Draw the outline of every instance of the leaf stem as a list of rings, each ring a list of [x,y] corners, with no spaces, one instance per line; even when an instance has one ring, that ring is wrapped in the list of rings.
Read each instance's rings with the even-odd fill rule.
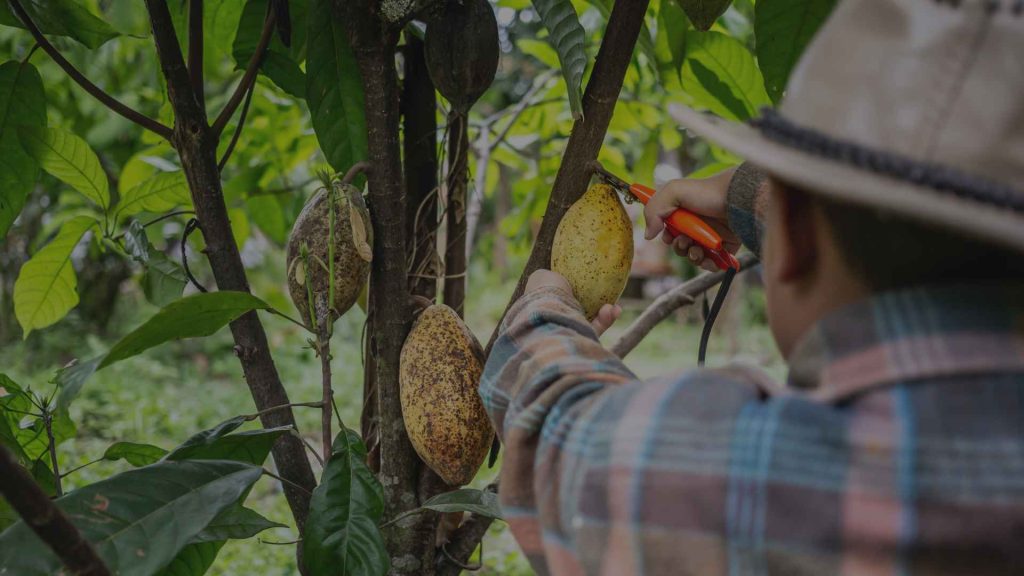
[[[234,150],[240,137],[242,131],[244,127],[247,115],[255,89],[255,83],[252,83],[248,88],[239,119],[230,141],[218,164],[218,170],[222,172]]]
[[[48,449],[51,461],[55,482],[56,497],[63,497],[62,482],[62,477],[59,469],[56,450],[56,444],[52,429],[52,414],[47,407],[43,413],[43,420],[47,435],[48,441]]]
[[[62,478],[65,478],[78,471],[85,468],[100,462],[104,460],[102,457],[97,459],[87,462],[86,463],[71,469],[67,471],[62,474]]]
[[[32,35],[38,45],[61,67],[70,78],[87,92],[113,111],[125,118],[151,131],[168,140],[172,138],[172,129],[126,105],[104,91],[86,77],[66,59],[60,53],[46,38],[29,16],[19,0],[10,0],[10,7]]]
[[[296,403],[289,403],[271,407],[252,414],[243,416],[246,421],[253,421],[269,413],[281,410],[289,409],[295,407],[302,407],[321,408],[321,402],[300,402]]]

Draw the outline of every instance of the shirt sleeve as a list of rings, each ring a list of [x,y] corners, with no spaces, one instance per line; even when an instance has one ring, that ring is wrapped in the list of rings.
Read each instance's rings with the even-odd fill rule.
[[[758,387],[715,371],[703,370],[642,382],[616,356],[602,347],[575,299],[560,290],[550,289],[529,293],[510,309],[485,368],[480,389],[484,403],[505,445],[500,494],[503,511],[520,545],[538,573],[597,574],[646,562],[657,569],[629,573],[675,573],[670,559],[678,558],[681,532],[660,528],[681,518],[704,535],[691,541],[694,561],[704,562],[708,534],[720,540],[727,474],[724,467],[730,447],[730,428],[745,404],[759,401]],[[654,451],[688,455],[699,471],[694,475],[678,474]],[[688,454],[685,446],[675,444],[674,426],[699,435],[697,449]],[[709,465],[721,474],[707,478],[703,472]],[[649,460],[654,456],[670,467],[666,471]],[[682,383],[688,386],[686,394],[678,395]],[[672,494],[665,502],[658,494]]]
[[[764,231],[764,217],[766,202],[767,176],[765,172],[749,163],[743,163],[736,170],[730,182],[727,197],[727,216],[730,228],[741,240],[745,246],[760,258],[761,254],[761,241]]]

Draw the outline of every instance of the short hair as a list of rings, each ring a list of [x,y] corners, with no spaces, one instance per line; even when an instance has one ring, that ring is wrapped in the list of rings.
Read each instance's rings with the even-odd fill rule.
[[[879,209],[827,199],[815,194],[807,194],[819,206],[831,229],[834,240],[847,264],[873,292],[944,282],[987,282],[1013,280],[1024,280],[1024,254]]]

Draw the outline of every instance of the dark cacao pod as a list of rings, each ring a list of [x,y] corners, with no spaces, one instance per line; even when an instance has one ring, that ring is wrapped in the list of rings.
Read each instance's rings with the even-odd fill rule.
[[[465,115],[493,82],[497,69],[500,53],[497,23],[492,7],[487,0],[448,0],[437,16],[428,23],[425,35],[425,58],[430,77],[440,93],[449,101],[456,112]]]
[[[691,22],[697,28],[704,31],[709,30],[714,23],[728,8],[733,0],[677,0]]]

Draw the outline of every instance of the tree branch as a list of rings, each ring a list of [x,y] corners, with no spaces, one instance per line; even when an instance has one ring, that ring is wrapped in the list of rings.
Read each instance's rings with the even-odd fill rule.
[[[633,50],[642,27],[649,0],[638,0],[631,2],[616,2],[609,17],[607,26],[583,100],[583,116],[575,122],[561,162],[540,229],[527,263],[504,314],[522,294],[529,275],[535,270],[549,266],[552,243],[559,223],[567,210],[585,191],[591,176],[588,165],[596,159],[604,140],[626,72],[632,59]],[[485,349],[488,355],[499,332],[496,327]]]
[[[246,94],[239,119],[230,141],[218,163],[218,170],[222,172],[235,148],[242,132],[255,88],[255,84],[251,84]]]
[[[188,34],[189,34],[188,63],[189,74],[193,90],[201,107],[205,110],[204,81],[203,61],[204,43],[203,17],[204,7],[203,0],[190,0],[189,9]]]
[[[446,218],[447,226],[445,260],[444,303],[462,317],[464,306],[467,264],[467,222],[466,218],[467,206],[468,166],[469,159],[468,118],[454,111],[449,114],[448,167],[446,182],[447,197]]]
[[[725,272],[706,272],[670,290],[652,302],[609,349],[622,359],[637,346],[657,324],[666,318],[677,309],[695,303],[696,297],[721,283]],[[757,258],[751,253],[745,253],[739,256],[741,271],[745,271],[758,262]]]
[[[225,106],[212,124],[212,134],[215,140],[220,136],[231,117],[241,103],[246,93],[255,81],[263,58],[272,38],[276,17],[275,13],[269,6],[262,31],[255,50],[248,63],[242,78]]]
[[[17,464],[9,450],[0,444],[0,492],[11,506],[40,539],[49,546],[72,573],[81,576],[110,576],[110,572],[90,544],[83,537],[67,517],[35,482],[24,468]]]
[[[469,558],[479,545],[494,519],[488,517],[474,514],[469,517],[452,535],[451,539],[446,548],[449,555],[463,564],[467,562]],[[463,571],[463,567],[446,559],[439,563],[436,576],[459,576]]]
[[[60,53],[45,37],[24,9],[19,0],[10,0],[10,5],[17,17],[21,20],[32,35],[38,45],[62,68],[69,77],[87,92],[117,114],[151,131],[168,140],[172,138],[172,129],[124,104],[101,89],[88,79],[67,60]]]
[[[223,196],[222,186],[216,158],[217,139],[207,123],[205,114],[195,96],[173,26],[166,0],[146,0],[161,68],[167,82],[169,98],[175,113],[175,127],[172,141],[181,158],[182,167],[188,181],[197,217],[202,224],[208,259],[219,289],[249,292],[249,285],[237,245],[233,236]],[[235,343],[235,350],[264,427],[296,426],[291,408],[276,409],[290,403],[270,353],[265,331],[257,315],[251,311],[229,324]],[[309,495],[315,486],[315,479],[302,441],[289,434],[281,438],[274,446],[272,453],[278,472],[290,482],[284,485],[284,491],[299,529],[303,528],[309,510]]]

